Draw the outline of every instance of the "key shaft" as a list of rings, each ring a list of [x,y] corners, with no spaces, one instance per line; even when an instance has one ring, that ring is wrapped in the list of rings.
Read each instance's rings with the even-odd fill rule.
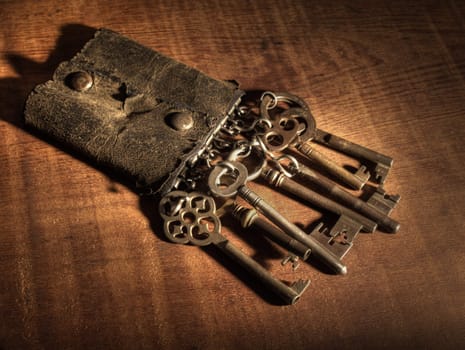
[[[300,280],[291,286],[286,285],[281,281],[273,277],[271,273],[249,256],[244,253],[237,247],[221,235],[218,236],[222,239],[212,243],[218,248],[250,273],[254,275],[259,281],[268,287],[271,291],[277,295],[287,304],[295,304],[311,282],[308,280]]]
[[[307,280],[300,280],[290,287],[272,276],[271,273],[249,256],[244,253],[226,238],[221,233],[221,223],[216,213],[216,206],[212,197],[196,192],[192,192],[188,193],[183,191],[176,190],[169,193],[162,198],[159,204],[159,211],[164,221],[164,232],[167,238],[174,242],[186,244],[189,243],[200,246],[205,246],[210,244],[214,245],[240,265],[246,269],[273,292],[283,299],[288,304],[292,304],[296,302],[311,282]]]
[[[325,131],[317,128],[316,133],[314,140],[319,143],[327,146],[333,149],[344,153],[355,158],[361,158],[370,161],[374,163],[381,163],[387,166],[392,167],[393,159],[387,156],[365,147],[347,140]]]
[[[286,249],[298,255],[305,261],[311,255],[311,249],[302,243],[284,233],[284,232],[270,222],[259,216],[256,210],[237,205],[233,211],[233,216],[239,220],[243,228],[256,227],[266,236],[273,241]]]
[[[353,210],[356,211],[377,223],[379,227],[391,233],[394,233],[398,231],[400,227],[399,223],[375,208],[364,201],[338,186],[330,180],[325,178],[309,168],[299,163],[299,167],[297,171],[297,175],[310,182],[313,183],[326,192],[332,198],[343,203]]]
[[[332,175],[336,177],[341,181],[354,189],[358,190],[362,189],[366,182],[344,168],[327,157],[323,154],[312,147],[309,142],[305,142],[296,145],[296,149],[315,163],[320,166],[325,170]]]
[[[311,204],[339,215],[345,215],[349,217],[363,225],[363,230],[367,232],[373,232],[376,230],[377,226],[376,222],[330,199],[287,177],[278,171],[268,168],[263,172],[263,176],[269,183],[278,188],[280,188],[306,201]]]
[[[347,274],[347,267],[334,255],[324,247],[320,243],[304,232],[298,227],[289,221],[275,209],[257,194],[245,185],[241,185],[238,189],[237,193],[246,201],[264,215],[272,222],[290,236],[304,244],[310,248],[313,256],[321,261],[338,274]]]

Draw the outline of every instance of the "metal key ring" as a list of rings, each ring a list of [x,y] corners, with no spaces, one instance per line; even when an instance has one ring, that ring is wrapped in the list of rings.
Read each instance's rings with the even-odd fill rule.
[[[237,147],[230,152],[226,160],[231,161],[236,161],[241,158],[245,158],[249,156],[251,154],[252,148],[252,147],[248,141],[245,142],[237,143]]]
[[[276,107],[279,102],[285,102],[289,104],[294,104],[310,112],[310,108],[304,100],[297,96],[286,92],[282,92],[274,93],[267,91],[262,96],[260,100],[260,114],[265,116],[269,118],[267,111]],[[272,104],[270,107],[270,102]]]
[[[268,99],[271,98],[271,100],[266,104],[266,108],[268,109],[272,109],[276,107],[278,103],[278,99],[275,93],[274,93],[270,91],[264,91],[260,98],[260,101],[263,101],[268,95]]]
[[[247,169],[242,163],[235,161],[224,161],[216,165],[211,172],[208,178],[208,185],[211,191],[215,196],[222,197],[230,197],[235,195],[240,187],[244,185],[247,181],[248,175]],[[222,181],[223,177],[229,178],[232,182],[229,181],[225,182]]]
[[[226,160],[231,162],[235,162],[241,159],[249,158],[252,153],[255,152],[258,154],[258,158],[262,160],[257,166],[252,169],[247,168],[248,175],[247,177],[247,181],[252,181],[258,178],[260,175],[267,162],[265,153],[258,148],[249,143],[243,145],[248,147],[244,154],[243,148],[238,148],[232,151],[229,155]]]
[[[299,171],[299,167],[300,165],[296,158],[291,155],[285,154],[275,158],[272,158],[271,163],[275,164],[279,171],[287,177],[291,178],[292,177]],[[289,167],[283,165],[281,161],[286,160],[290,161],[290,164],[289,168],[293,170],[289,171],[287,168]]]

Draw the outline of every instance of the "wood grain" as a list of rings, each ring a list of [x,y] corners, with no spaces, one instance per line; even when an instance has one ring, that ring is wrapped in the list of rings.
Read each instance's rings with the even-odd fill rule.
[[[0,348],[120,348],[212,349],[404,348],[458,349],[465,345],[465,257],[464,253],[465,167],[465,7],[463,2],[343,1],[146,1],[84,1],[66,2],[46,1],[1,1],[0,86]],[[392,156],[396,160],[386,185],[388,192],[402,194],[402,202],[392,215],[403,224],[397,235],[378,233],[360,236],[345,261],[350,272],[344,277],[325,274],[305,263],[295,272],[278,264],[283,252],[252,233],[247,235],[234,225],[226,230],[227,235],[284,281],[310,277],[312,285],[296,306],[282,306],[244,272],[215,250],[169,244],[163,240],[153,200],[139,196],[116,179],[23,127],[22,107],[28,93],[35,85],[48,79],[59,62],[72,56],[98,27],[107,27],[219,79],[236,79],[245,90],[265,89],[289,91],[304,98],[311,105],[319,127]],[[287,216],[307,229],[319,215],[309,208],[258,183],[253,187]]]

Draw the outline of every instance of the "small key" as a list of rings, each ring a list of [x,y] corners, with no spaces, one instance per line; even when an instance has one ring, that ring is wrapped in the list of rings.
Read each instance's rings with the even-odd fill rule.
[[[366,160],[374,164],[375,164],[375,179],[378,183],[383,184],[393,163],[393,159],[387,156],[342,138],[320,129],[317,128],[314,141],[321,144],[360,160]]]
[[[330,159],[310,145],[309,141],[296,144],[296,148],[299,152],[307,157],[312,161],[323,168],[325,170],[347,185],[356,190],[362,189],[363,187],[370,178],[370,174],[366,170],[365,166],[360,167],[355,174],[353,174]]]
[[[352,247],[355,238],[362,228],[361,224],[344,215],[341,215],[333,227],[329,229],[322,223],[318,224],[310,234],[324,246],[328,248],[335,255],[342,259]]]
[[[360,167],[355,174],[350,172],[330,159],[310,145],[310,141],[315,138],[316,130],[316,122],[307,104],[302,99],[288,93],[265,93],[260,104],[260,112],[262,116],[271,120],[268,110],[274,108],[278,102],[285,102],[300,107],[291,107],[279,116],[277,123],[275,120],[274,125],[289,124],[288,120],[293,118],[300,122],[301,128],[295,138],[290,140],[288,144],[294,143],[297,150],[326,171],[336,177],[344,183],[355,189],[360,190],[368,180],[370,175],[364,166]],[[290,139],[287,133],[281,135],[280,133],[283,128],[279,128],[276,130],[269,131],[264,140],[266,144],[268,137],[274,136],[274,140],[284,140]],[[284,149],[281,144],[278,149]]]
[[[281,229],[288,235],[304,244],[310,248],[314,257],[320,260],[337,273],[342,274],[347,274],[347,267],[335,256],[318,242],[285,218],[275,209],[249,188],[246,186],[247,176],[247,168],[239,162],[225,161],[216,165],[211,172],[208,179],[208,184],[211,192],[215,195],[221,197],[228,197],[238,195],[268,218],[272,222]]]
[[[189,243],[202,246],[213,244],[235,261],[251,273],[281,298],[288,304],[294,304],[310,284],[310,280],[299,280],[290,287],[274,277],[263,267],[250,257],[244,253],[221,234],[221,224],[216,212],[216,207],[213,198],[196,192],[173,191],[164,196],[160,202],[159,207],[159,211],[164,221],[164,232],[167,238],[171,241],[184,244]]]

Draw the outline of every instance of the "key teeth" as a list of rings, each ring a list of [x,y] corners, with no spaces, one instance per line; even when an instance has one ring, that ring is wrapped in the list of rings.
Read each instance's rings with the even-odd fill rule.
[[[329,229],[323,222],[320,222],[314,229],[310,234],[317,232],[324,234],[326,234]]]
[[[368,204],[373,207],[387,215],[389,215],[399,202],[401,198],[401,196],[397,194],[395,195],[387,194],[383,187],[380,185],[367,201]]]
[[[300,265],[299,261],[299,257],[295,255],[290,253],[289,255],[282,259],[281,264],[283,266],[285,266],[287,263],[292,262],[292,267],[293,271],[297,270],[297,269]]]
[[[305,280],[299,279],[299,280],[293,283],[291,287],[297,294],[293,299],[292,298],[291,304],[295,304],[300,298],[301,296],[309,286],[311,282],[310,280]]]
[[[388,165],[378,163],[375,168],[374,173],[375,171],[375,175],[374,177],[376,182],[377,182],[381,185],[383,185],[385,182],[390,169],[390,166],[386,166]]]
[[[399,202],[401,198],[402,197],[398,194],[392,195],[386,194],[385,197],[388,201],[389,199],[393,204],[393,209],[396,207]]]
[[[353,246],[353,242],[358,233],[362,229],[362,225],[346,216],[342,215],[335,224],[331,227],[326,226],[323,222],[319,223],[312,231],[310,234],[315,239],[329,251],[341,260]],[[342,236],[343,240],[339,240]]]
[[[366,166],[365,165],[361,165],[355,173],[354,176],[362,182],[362,187],[365,185],[370,178],[371,176],[370,172],[368,171]]]
[[[317,224],[317,226],[308,234],[311,236],[321,243],[322,243],[321,238],[321,237],[328,236],[329,238],[329,234],[330,228],[327,226],[322,222],[321,222]]]

